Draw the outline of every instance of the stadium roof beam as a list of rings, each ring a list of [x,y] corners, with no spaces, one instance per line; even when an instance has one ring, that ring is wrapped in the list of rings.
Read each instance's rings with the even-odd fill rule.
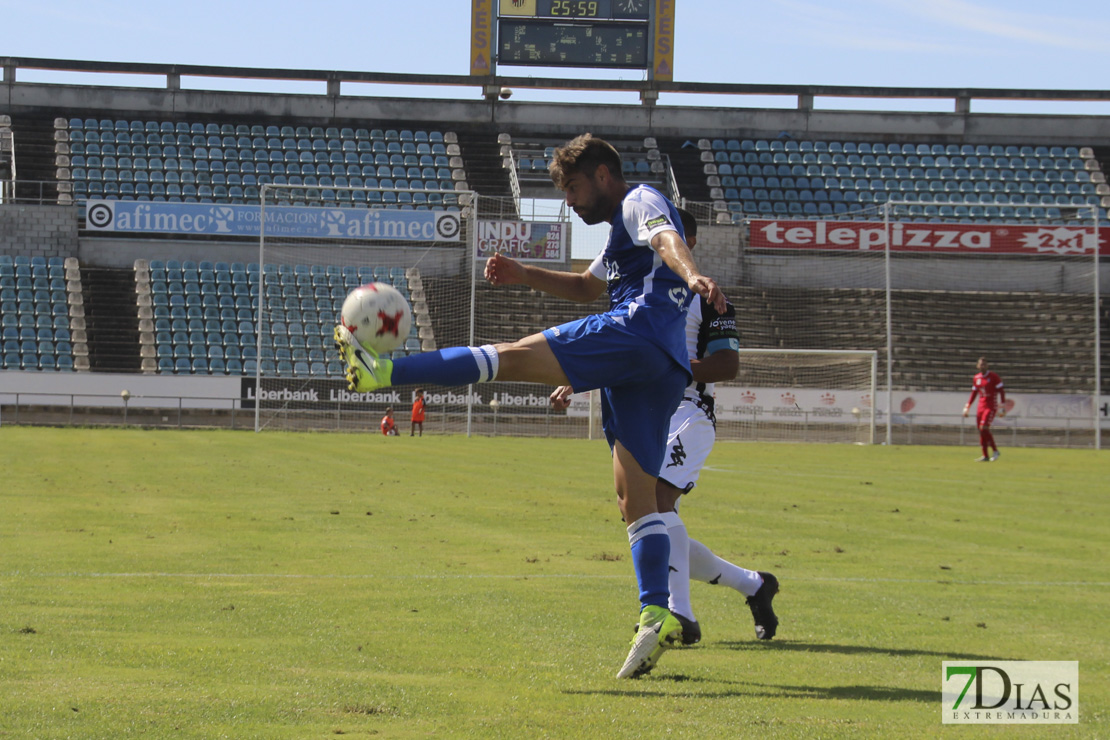
[[[18,70],[46,70],[56,72],[163,76],[166,80],[166,90],[179,91],[181,77],[323,82],[329,97],[340,97],[343,82],[412,86],[472,87],[481,98],[491,89],[604,91],[637,93],[644,105],[655,105],[660,93],[710,94],[726,96],[791,96],[797,98],[799,109],[810,109],[815,98],[925,99],[952,99],[955,113],[969,113],[971,100],[1049,101],[1064,102],[1087,101],[1110,101],[1110,90],[1068,90],[981,88],[888,87],[687,82],[648,80],[621,80],[499,76],[441,75],[325,70],[259,68],[124,62],[105,62],[23,57],[1,57],[0,61],[9,100],[13,86],[18,85]]]

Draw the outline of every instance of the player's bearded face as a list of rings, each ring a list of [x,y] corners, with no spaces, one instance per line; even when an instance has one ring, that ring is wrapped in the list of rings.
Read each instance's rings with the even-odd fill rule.
[[[587,225],[593,225],[609,219],[611,209],[604,198],[601,189],[596,181],[597,170],[589,177],[581,173],[577,173],[568,180],[565,190],[566,196],[566,202]]]

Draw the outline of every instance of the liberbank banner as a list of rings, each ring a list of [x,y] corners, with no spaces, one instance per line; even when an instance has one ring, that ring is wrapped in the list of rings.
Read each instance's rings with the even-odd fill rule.
[[[458,242],[461,230],[459,212],[450,211],[281,206],[269,206],[264,210],[267,237],[433,242]],[[86,208],[86,226],[92,231],[115,232],[259,237],[262,229],[263,211],[259,205],[172,203],[89,199]]]
[[[1093,255],[1094,234],[1091,227],[1058,225],[913,223],[891,221],[889,228],[890,250],[896,252],[922,252],[936,254],[1018,254],[1047,256],[1060,255]],[[750,222],[750,248],[779,249],[881,251],[885,249],[888,237],[887,226],[881,222],[854,222],[756,219]],[[1110,230],[1100,227],[1098,240],[1101,255],[1110,255]]]

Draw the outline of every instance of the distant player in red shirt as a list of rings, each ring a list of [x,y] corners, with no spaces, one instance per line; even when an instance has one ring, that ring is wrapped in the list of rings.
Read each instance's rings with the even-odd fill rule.
[[[416,431],[418,425],[421,438],[422,437],[423,425],[425,418],[425,408],[424,391],[421,387],[414,391],[414,399],[412,407],[411,419],[410,436],[414,436]]]
[[[394,419],[392,407],[388,407],[384,416],[381,421],[381,430],[383,435],[390,436],[396,436],[399,434]]]
[[[971,406],[977,395],[980,395],[976,418],[983,456],[976,461],[981,462],[995,461],[1001,456],[990,429],[996,414],[1005,417],[1005,393],[1003,381],[997,373],[990,371],[986,357],[980,357],[977,362],[978,373],[973,377],[973,388],[968,401],[963,410],[963,416],[968,417]],[[987,449],[993,450],[993,456]]]

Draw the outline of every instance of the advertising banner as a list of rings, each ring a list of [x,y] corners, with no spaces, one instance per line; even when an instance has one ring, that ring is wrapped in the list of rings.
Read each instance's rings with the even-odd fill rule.
[[[475,260],[484,260],[497,252],[521,260],[561,263],[565,261],[568,225],[560,222],[495,221],[482,220],[478,222],[478,232]]]
[[[1093,255],[1094,235],[1090,226],[978,223],[974,224],[890,222],[891,252],[922,252],[934,254],[1016,254],[1046,256],[1059,255]],[[750,221],[750,248],[779,249],[884,251],[887,239],[887,231],[884,222],[854,222],[791,220],[755,220]],[[1110,255],[1110,229],[1099,228],[1100,255]]]
[[[254,377],[241,377],[240,382],[241,407],[253,409],[259,400],[268,408],[286,406],[291,409],[332,411],[339,407],[356,410],[372,408],[376,410],[388,405],[407,409],[414,399],[413,387],[389,388],[362,393],[349,390],[345,379],[263,378],[263,389],[258,390]],[[547,413],[549,407],[548,388],[536,385],[534,391],[522,394],[516,384],[478,384],[471,393],[464,387],[459,388],[430,390],[425,393],[425,401],[430,409],[438,407],[463,407],[471,402],[480,407],[496,408],[507,413]]]
[[[446,211],[287,206],[268,206],[265,210],[266,235],[272,237],[353,240],[368,241],[459,242],[461,228],[459,213]],[[87,203],[86,224],[89,230],[102,232],[163,233],[198,235],[260,237],[263,213],[259,205],[145,202],[89,199]]]

